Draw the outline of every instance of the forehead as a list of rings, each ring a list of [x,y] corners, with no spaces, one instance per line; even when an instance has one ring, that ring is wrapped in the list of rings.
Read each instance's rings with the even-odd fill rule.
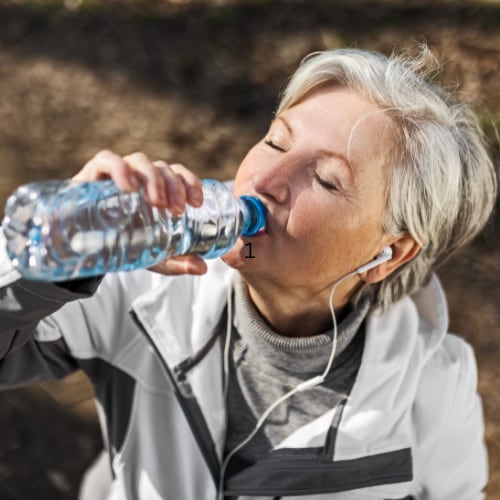
[[[349,89],[338,87],[328,87],[319,89],[309,94],[298,103],[282,112],[282,116],[286,118],[296,132],[314,137],[314,141],[318,146],[331,148],[346,156],[351,164],[356,164],[368,160],[372,162],[380,160],[384,163],[392,148],[394,136],[394,125],[389,115],[368,99]]]

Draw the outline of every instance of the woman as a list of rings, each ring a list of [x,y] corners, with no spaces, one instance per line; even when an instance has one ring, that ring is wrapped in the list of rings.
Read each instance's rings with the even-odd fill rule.
[[[432,270],[481,231],[492,210],[496,194],[496,178],[472,113],[418,74],[428,53],[413,61],[353,49],[317,53],[305,59],[288,85],[267,135],[246,155],[235,177],[234,193],[255,195],[264,202],[269,216],[265,231],[250,239],[241,238],[223,259],[206,263],[194,255],[172,259],[146,271],[108,275],[101,279],[55,284],[28,283],[20,278],[5,256],[2,260],[2,383],[11,386],[62,376],[82,367],[94,384],[113,475],[92,498],[184,499],[249,498],[356,499],[464,499],[481,498],[487,478],[481,404],[476,391],[476,366],[471,348],[462,340],[447,333],[447,312],[444,294]],[[196,206],[201,203],[200,181],[182,165],[152,161],[141,152],[122,158],[109,151],[97,154],[76,176],[79,181],[112,177],[125,191],[143,187],[151,204],[181,213],[186,203]],[[99,473],[110,467],[101,460],[83,490],[84,496]],[[249,242],[254,258],[247,258]]]

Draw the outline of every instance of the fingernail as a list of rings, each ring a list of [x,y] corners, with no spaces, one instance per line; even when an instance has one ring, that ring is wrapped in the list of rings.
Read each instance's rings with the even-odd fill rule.
[[[192,189],[194,190],[190,190],[190,198],[193,203],[198,206],[202,204],[203,198],[201,193],[196,189]]]
[[[156,194],[158,199],[159,203],[163,205],[167,205],[167,198],[165,192],[161,190],[158,190]]]
[[[182,199],[178,196],[173,196],[171,201],[173,210],[177,213],[180,214],[184,212],[184,204]]]

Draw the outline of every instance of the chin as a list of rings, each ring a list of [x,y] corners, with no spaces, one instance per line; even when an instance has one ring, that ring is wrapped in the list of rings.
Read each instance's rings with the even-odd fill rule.
[[[227,264],[227,265],[235,269],[240,270],[252,270],[255,266],[259,260],[255,254],[255,249],[252,253],[248,247],[246,246],[244,241],[240,240],[236,242],[236,243],[230,251],[220,258]]]
[[[220,258],[229,266],[235,269],[239,270],[244,268],[246,264],[246,260],[242,254],[243,248],[237,250],[234,246],[228,253]]]

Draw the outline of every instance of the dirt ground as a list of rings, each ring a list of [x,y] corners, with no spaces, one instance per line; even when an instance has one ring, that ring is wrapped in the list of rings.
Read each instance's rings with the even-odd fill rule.
[[[394,48],[406,48],[424,39],[446,63],[441,76],[445,85],[455,88],[478,108],[498,165],[499,148],[493,125],[500,120],[500,1],[352,0],[321,1],[307,0],[164,0],[31,0],[2,0],[0,4],[0,204],[16,186],[31,180],[68,177],[98,150],[105,148],[124,154],[141,149],[152,157],[183,162],[203,177],[230,178],[247,149],[264,133],[285,80],[305,54],[323,48],[354,46],[390,53]],[[0,500],[57,500],[76,498],[80,476],[102,446],[90,389],[79,373],[63,381],[0,393]],[[479,366],[479,390],[483,398],[491,475],[487,498],[500,500],[500,333],[500,223],[495,220],[473,246],[451,260],[439,273],[449,295],[452,330],[465,337],[475,348]]]

